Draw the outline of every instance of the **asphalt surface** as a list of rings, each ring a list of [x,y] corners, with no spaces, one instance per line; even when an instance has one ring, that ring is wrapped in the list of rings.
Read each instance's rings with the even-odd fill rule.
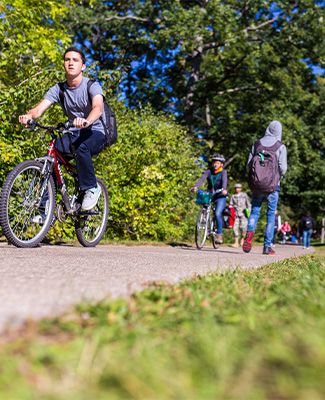
[[[181,246],[176,247],[166,246],[139,246],[107,245],[90,248],[68,245],[53,246],[47,245],[33,249],[19,249],[0,242],[0,271],[1,275],[0,288],[0,332],[7,327],[17,326],[26,320],[59,315],[77,303],[85,301],[98,301],[109,298],[124,297],[142,289],[154,281],[174,283],[184,279],[214,271],[221,271],[238,268],[253,269],[272,262],[304,254],[311,250],[303,250],[300,246],[276,245],[276,256],[262,256],[260,247],[253,248],[250,254],[246,254],[239,249],[223,246],[216,250],[209,246],[198,252],[195,247]]]

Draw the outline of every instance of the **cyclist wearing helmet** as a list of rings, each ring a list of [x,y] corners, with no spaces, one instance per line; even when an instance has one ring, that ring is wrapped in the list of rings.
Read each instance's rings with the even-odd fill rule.
[[[225,207],[226,206],[227,188],[228,181],[227,172],[223,167],[225,160],[224,156],[216,152],[212,157],[210,163],[210,168],[204,172],[200,179],[199,179],[191,189],[191,191],[196,191],[207,179],[208,183],[208,190],[214,194],[212,198],[215,203],[215,212],[217,227],[217,231],[216,242],[220,244],[223,242],[222,236],[223,222],[222,214]]]

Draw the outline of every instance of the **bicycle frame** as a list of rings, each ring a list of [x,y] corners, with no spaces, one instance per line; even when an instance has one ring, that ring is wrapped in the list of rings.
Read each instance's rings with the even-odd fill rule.
[[[42,172],[46,177],[41,190],[41,196],[43,196],[45,191],[47,181],[53,172],[54,173],[56,186],[60,191],[62,195],[62,198],[67,214],[71,214],[75,213],[76,209],[76,202],[77,196],[74,195],[70,201],[69,195],[67,189],[64,177],[61,168],[61,164],[65,167],[67,171],[74,178],[76,185],[74,186],[78,187],[77,182],[77,178],[76,167],[71,164],[67,159],[60,151],[56,149],[55,145],[57,138],[53,132],[51,132],[52,139],[49,144],[48,149],[47,156],[36,159],[40,161],[44,164]],[[70,131],[65,131],[68,133]]]

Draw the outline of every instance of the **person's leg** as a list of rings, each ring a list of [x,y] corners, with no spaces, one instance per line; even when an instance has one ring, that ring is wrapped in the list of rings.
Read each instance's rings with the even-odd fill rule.
[[[254,233],[255,232],[260,213],[261,206],[263,201],[265,197],[264,195],[253,195],[252,202],[252,207],[250,216],[248,220],[247,231],[243,244],[243,251],[247,253],[251,251],[253,241]]]
[[[105,136],[100,132],[96,131],[92,131],[89,129],[80,131],[80,136],[74,144],[76,157],[76,164],[79,183],[80,189],[83,191],[93,188],[97,186],[97,179],[96,179],[92,157],[100,152],[104,148],[105,144]]]
[[[271,247],[274,233],[275,213],[277,206],[279,197],[279,193],[280,192],[276,191],[271,193],[267,196],[268,207],[267,212],[267,222],[264,240],[264,246],[265,248],[269,248]]]
[[[252,201],[252,205],[250,217],[249,216],[247,227],[247,232],[255,232],[260,213],[261,206],[263,201],[265,197],[264,195],[253,195]]]
[[[308,232],[307,230],[303,230],[302,236],[302,240],[303,248],[306,248],[307,246],[307,238]]]
[[[217,233],[218,235],[222,235],[223,223],[223,219],[222,214],[224,209],[226,205],[226,197],[221,197],[215,200],[215,212],[217,227]]]
[[[311,238],[312,234],[312,230],[310,228],[307,232],[307,248],[311,247],[310,246]]]
[[[72,155],[71,144],[77,140],[79,136],[79,131],[75,133],[75,135],[68,134],[64,134],[62,137],[57,139],[55,144],[55,148],[65,155],[65,156],[72,157]]]
[[[233,228],[234,237],[235,241],[233,245],[233,247],[239,247],[239,217],[237,217],[236,216],[235,221]]]
[[[278,229],[274,228],[273,239],[272,240],[272,244],[275,245],[276,241],[277,230]]]
[[[239,218],[240,222],[240,226],[239,224],[241,236],[240,242],[240,246],[242,246],[244,241],[245,236],[246,236],[248,220],[245,215],[243,215]]]

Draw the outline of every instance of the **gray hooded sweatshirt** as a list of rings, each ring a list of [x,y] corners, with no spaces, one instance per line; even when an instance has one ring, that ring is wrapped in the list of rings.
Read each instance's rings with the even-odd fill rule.
[[[278,121],[272,121],[267,128],[264,136],[260,140],[261,144],[266,147],[270,147],[274,145],[277,141],[281,141],[282,135],[282,124]],[[287,151],[286,147],[283,143],[277,151],[276,155],[278,160],[279,166],[280,176],[283,177],[287,170]],[[249,164],[254,155],[254,146],[253,144],[247,163],[247,169]]]

